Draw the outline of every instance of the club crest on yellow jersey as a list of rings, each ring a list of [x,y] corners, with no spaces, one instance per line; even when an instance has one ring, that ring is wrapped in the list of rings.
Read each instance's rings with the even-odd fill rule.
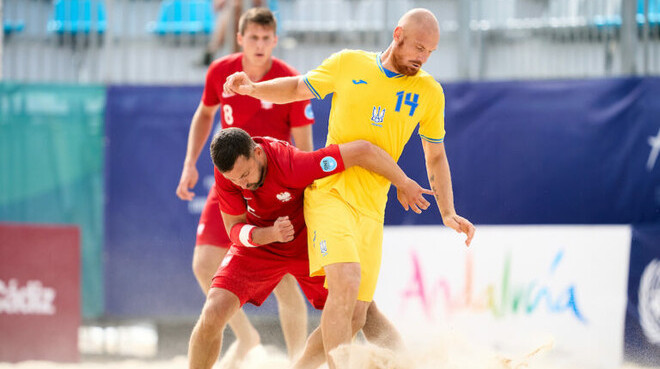
[[[378,127],[382,127],[382,124],[384,120],[385,110],[384,108],[374,106],[372,115],[371,120],[373,123],[371,124]]]

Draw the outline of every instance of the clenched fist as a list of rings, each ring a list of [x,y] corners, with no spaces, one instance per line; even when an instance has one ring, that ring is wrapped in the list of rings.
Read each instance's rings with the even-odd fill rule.
[[[246,73],[241,71],[242,72],[236,72],[229,76],[226,80],[223,86],[224,93],[231,95],[237,94],[242,95],[251,95],[255,88],[253,82],[249,78]]]
[[[280,217],[274,222],[272,228],[273,236],[276,242],[289,242],[293,240],[294,236],[294,228],[288,216]]]

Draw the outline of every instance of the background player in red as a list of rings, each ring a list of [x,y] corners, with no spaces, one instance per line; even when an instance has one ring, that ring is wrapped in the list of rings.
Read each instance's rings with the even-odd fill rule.
[[[202,99],[192,119],[188,141],[188,146],[180,181],[176,193],[182,200],[190,200],[195,196],[190,190],[196,185],[198,178],[196,163],[212,129],[214,118],[218,108],[222,108],[221,121],[222,127],[240,127],[252,135],[269,136],[288,141],[292,138],[299,149],[309,151],[313,150],[311,127],[313,117],[310,101],[305,101],[288,104],[276,104],[245,96],[227,96],[222,93],[222,86],[227,76],[242,70],[254,81],[267,80],[278,77],[297,75],[296,70],[271,55],[277,41],[275,17],[267,8],[255,8],[247,11],[240,19],[237,40],[244,52],[226,56],[213,62],[208,71]],[[196,244],[193,257],[193,271],[203,291],[207,293],[213,276],[225,255],[230,243],[220,215],[216,191],[211,189],[198,226]],[[290,358],[302,350],[307,334],[307,317],[306,306],[293,278],[287,275],[275,290],[283,332]],[[250,349],[259,343],[259,335],[241,310],[229,323],[237,338],[233,361],[240,361]]]
[[[189,348],[189,368],[211,368],[219,355],[222,339],[222,331],[231,317],[246,301],[260,306],[284,275],[290,273],[297,279],[309,301],[317,308],[323,308],[328,292],[323,286],[325,277],[309,277],[309,271],[306,229],[303,212],[303,190],[316,179],[337,173],[350,166],[357,165],[381,175],[391,181],[397,188],[399,201],[405,206],[428,207],[429,203],[422,195],[433,193],[422,188],[402,171],[385,151],[366,141],[356,141],[338,145],[332,145],[313,152],[302,152],[284,141],[260,137],[252,138],[244,131],[233,127],[221,131],[212,139],[211,150],[215,171],[215,179],[225,226],[229,229],[232,247],[215,276],[201,315],[192,333]],[[322,252],[324,246],[322,242],[318,245]]]

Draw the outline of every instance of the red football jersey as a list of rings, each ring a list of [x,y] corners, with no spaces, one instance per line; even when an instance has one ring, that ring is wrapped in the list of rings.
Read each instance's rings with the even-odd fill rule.
[[[233,127],[242,128],[252,136],[270,136],[281,140],[290,141],[291,128],[312,124],[314,120],[311,104],[309,100],[285,104],[276,104],[247,96],[239,95],[228,96],[223,93],[223,85],[229,75],[243,70],[242,63],[243,53],[235,53],[214,61],[208,69],[202,101],[207,107],[221,104],[221,120],[222,128]],[[273,56],[271,69],[262,77],[262,81],[281,77],[294,76],[299,74],[295,69]]]
[[[307,253],[307,242],[303,210],[303,190],[315,180],[344,170],[344,164],[337,145],[333,145],[311,152],[306,152],[299,150],[286,142],[265,137],[258,137],[253,139],[263,148],[267,158],[267,167],[263,185],[258,189],[254,191],[243,189],[225,178],[219,171],[215,168],[215,181],[222,212],[232,215],[240,215],[247,212],[247,223],[260,227],[271,227],[278,217],[288,216],[294,228],[294,240],[287,243],[275,243],[259,247],[266,247],[274,253],[285,256],[298,256]]]

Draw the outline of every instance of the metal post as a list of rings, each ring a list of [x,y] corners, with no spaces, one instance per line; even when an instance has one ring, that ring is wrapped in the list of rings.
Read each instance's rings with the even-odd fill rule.
[[[621,17],[622,21],[621,28],[621,49],[621,64],[622,68],[621,73],[625,75],[635,75],[637,72],[636,63],[637,41],[637,26],[636,15],[637,1],[621,0]]]
[[[459,51],[458,60],[458,77],[465,80],[470,79],[470,67],[471,63],[470,56],[470,19],[471,1],[460,1],[458,7],[458,41],[459,45],[458,47]]]
[[[486,72],[486,44],[484,41],[484,34],[483,30],[481,26],[479,26],[476,31],[476,46],[475,44],[477,63],[477,68],[476,79],[480,80],[484,79]],[[479,20],[483,19],[483,7],[481,1],[476,1],[476,15],[475,19]]]
[[[115,23],[114,19],[115,17],[115,7],[114,0],[105,0],[106,14],[106,27],[105,31],[101,37],[101,49],[99,52],[99,73],[98,78],[100,83],[108,83],[114,76],[114,64],[111,59],[113,55],[113,34]]]
[[[380,33],[379,49],[385,50],[388,46],[392,36],[392,31],[389,26],[390,12],[390,0],[383,0],[384,6],[384,19],[382,25],[383,28]]]
[[[650,32],[649,17],[649,0],[644,0],[644,15],[643,36],[642,34],[643,40],[643,74],[648,76],[650,72],[649,67],[649,46],[650,48],[649,41]]]

